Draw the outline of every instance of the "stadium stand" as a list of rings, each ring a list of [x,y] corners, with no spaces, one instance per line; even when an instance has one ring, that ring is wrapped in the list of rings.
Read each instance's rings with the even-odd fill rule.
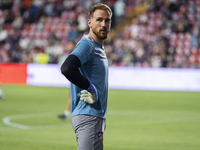
[[[113,9],[113,13],[111,32],[105,46],[110,66],[124,66],[147,67],[159,67],[182,68],[200,68],[200,7],[200,0],[112,0],[28,0],[0,0],[0,63],[58,63],[58,58],[68,51],[66,47],[69,41],[79,41],[83,34],[88,32],[87,22],[88,14],[86,13],[89,7],[95,3],[102,2],[107,4]],[[124,9],[123,11],[117,12],[117,8]]]

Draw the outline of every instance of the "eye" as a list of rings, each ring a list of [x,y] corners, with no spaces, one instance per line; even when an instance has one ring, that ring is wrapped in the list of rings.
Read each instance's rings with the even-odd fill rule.
[[[105,22],[110,22],[110,19],[106,19]]]
[[[101,22],[102,20],[102,18],[97,18],[97,21]]]

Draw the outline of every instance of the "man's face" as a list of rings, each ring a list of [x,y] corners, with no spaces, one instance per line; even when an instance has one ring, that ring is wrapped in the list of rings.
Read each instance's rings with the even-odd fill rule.
[[[108,11],[107,10],[103,10],[97,9],[94,13],[92,18],[88,20],[88,22],[89,26],[92,31],[96,36],[97,38],[101,40],[105,40],[107,37],[108,32],[109,34],[111,22],[111,17]]]

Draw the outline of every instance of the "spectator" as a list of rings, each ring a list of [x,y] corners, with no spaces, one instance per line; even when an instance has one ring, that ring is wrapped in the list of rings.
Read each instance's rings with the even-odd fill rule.
[[[124,0],[117,0],[114,4],[114,9],[115,19],[115,23],[114,23],[116,26],[124,22],[125,13],[125,9],[126,3],[125,4]]]
[[[80,13],[77,18],[78,24],[78,29],[81,33],[82,34],[87,31],[88,27],[87,20],[87,15],[86,17],[85,13]]]
[[[44,53],[43,50],[44,49],[38,48],[37,49],[38,52],[35,56],[35,62],[39,64],[48,64],[49,63],[49,59],[50,59],[48,54]]]
[[[12,23],[12,28],[17,30],[22,29],[23,25],[23,19],[18,11],[17,14],[16,14],[14,19]]]

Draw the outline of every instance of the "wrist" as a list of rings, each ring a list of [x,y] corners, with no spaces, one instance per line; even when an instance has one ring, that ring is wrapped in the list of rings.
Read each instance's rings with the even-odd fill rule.
[[[90,85],[88,89],[86,90],[91,93],[95,93],[96,90],[94,85],[90,83]]]

